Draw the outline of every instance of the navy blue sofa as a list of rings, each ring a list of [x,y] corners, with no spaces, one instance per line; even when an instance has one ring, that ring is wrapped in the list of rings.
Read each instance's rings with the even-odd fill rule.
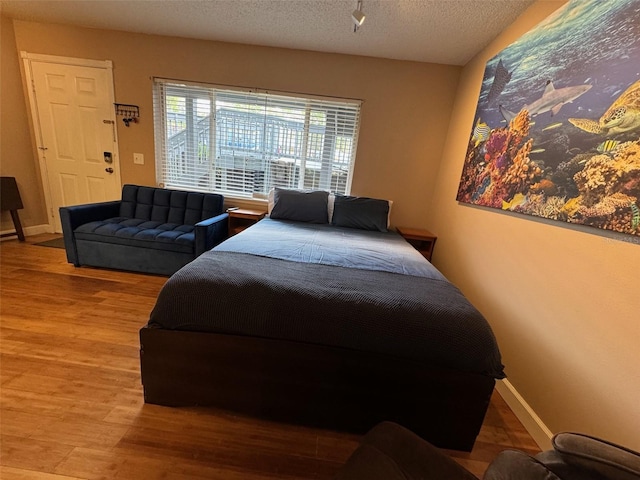
[[[171,275],[201,254],[227,238],[228,226],[228,214],[224,212],[224,199],[223,195],[173,190],[133,185],[123,185],[122,200],[108,202],[62,207],[60,211],[67,260],[77,266],[90,266],[164,275]]]

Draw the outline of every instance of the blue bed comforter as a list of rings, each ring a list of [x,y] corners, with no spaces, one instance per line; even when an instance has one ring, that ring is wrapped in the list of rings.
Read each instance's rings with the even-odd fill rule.
[[[148,323],[150,327],[255,336],[360,350],[405,358],[444,368],[484,374],[496,378],[504,378],[500,354],[495,337],[487,321],[468,301],[457,288],[396,233],[373,232],[330,226],[265,219],[202,255],[172,276],[161,291]]]

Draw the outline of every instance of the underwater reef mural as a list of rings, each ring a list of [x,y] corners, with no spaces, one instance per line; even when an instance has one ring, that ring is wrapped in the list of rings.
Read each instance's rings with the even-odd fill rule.
[[[573,0],[486,63],[487,64],[457,195],[457,201],[560,221],[640,236],[640,0],[618,0],[614,3],[595,0]]]

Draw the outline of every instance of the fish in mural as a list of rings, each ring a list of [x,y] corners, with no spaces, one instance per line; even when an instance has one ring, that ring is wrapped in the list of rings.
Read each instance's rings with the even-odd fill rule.
[[[614,150],[620,143],[619,141],[615,140],[606,140],[598,145],[596,149],[599,153],[608,153]]]
[[[508,202],[502,200],[502,210],[511,210],[528,202],[526,196],[521,193],[516,193],[512,199]]]
[[[569,122],[578,128],[587,132],[598,134],[617,134],[640,128],[640,80],[638,80],[619,96],[598,121],[587,119],[569,118]]]
[[[557,123],[550,124],[546,126],[543,128],[542,129],[543,132],[546,131],[555,129],[560,127],[564,124],[561,122],[555,122]]]
[[[487,140],[491,132],[491,128],[484,122],[480,122],[482,121],[479,117],[473,131],[472,139],[475,143],[475,148],[481,143]]]
[[[550,111],[554,115],[558,113],[563,105],[571,102],[590,90],[592,86],[587,84],[565,87],[557,89],[554,86],[552,81],[548,81],[542,96],[537,100],[522,107],[528,111],[531,116],[533,116]],[[509,122],[517,115],[500,106],[500,111],[507,122]]]
[[[640,210],[636,204],[634,203],[633,202],[630,206],[632,211],[632,227],[633,229],[637,229],[640,225]]]
[[[490,176],[486,176],[477,190],[473,195],[473,199],[474,201],[478,199],[484,193],[491,182],[491,180]]]
[[[489,106],[495,105],[495,102],[506,86],[511,79],[514,69],[511,73],[504,65],[501,58],[496,68],[493,81],[487,96],[487,101]]]

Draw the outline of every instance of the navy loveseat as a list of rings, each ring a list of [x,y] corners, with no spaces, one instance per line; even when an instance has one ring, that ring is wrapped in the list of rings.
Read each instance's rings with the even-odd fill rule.
[[[224,199],[223,195],[182,191],[133,185],[123,185],[122,200],[65,207],[60,208],[60,212],[67,260],[77,266],[92,266],[165,275],[171,275],[201,254],[227,238],[228,214],[224,213]]]

